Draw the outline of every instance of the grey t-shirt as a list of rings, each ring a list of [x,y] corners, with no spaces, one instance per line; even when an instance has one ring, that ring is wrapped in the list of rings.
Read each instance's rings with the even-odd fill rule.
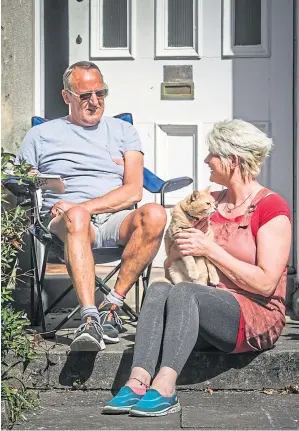
[[[48,211],[58,200],[64,200],[76,203],[103,196],[110,191],[120,187],[123,183],[124,166],[122,164],[125,152],[131,150],[143,152],[139,136],[135,128],[127,122],[116,118],[103,116],[99,124],[91,127],[83,127],[72,124],[65,117],[49,121],[30,129],[24,139],[16,159],[16,164],[23,158],[42,174],[57,174],[61,176],[65,184],[65,194],[60,194],[49,191],[43,192],[43,206],[42,211]]]

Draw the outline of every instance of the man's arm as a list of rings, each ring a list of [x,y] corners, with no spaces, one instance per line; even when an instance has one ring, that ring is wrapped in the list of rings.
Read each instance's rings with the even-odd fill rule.
[[[113,213],[129,207],[140,201],[142,198],[143,184],[143,154],[139,151],[126,151],[124,155],[124,182],[122,186],[112,191],[101,197],[86,201],[80,205],[87,209],[91,215],[103,213]]]

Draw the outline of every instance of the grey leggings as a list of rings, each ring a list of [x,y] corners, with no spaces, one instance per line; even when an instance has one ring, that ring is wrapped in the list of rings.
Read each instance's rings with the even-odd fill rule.
[[[236,344],[239,330],[240,312],[239,304],[232,294],[227,291],[213,287],[197,285],[192,283],[180,283],[174,286],[165,282],[156,282],[149,287],[143,304],[138,322],[133,362],[132,367],[142,367],[153,377],[158,360],[160,351],[162,348],[162,357],[161,366],[171,367],[179,374],[195,346],[203,340],[218,349],[227,352],[232,352]]]

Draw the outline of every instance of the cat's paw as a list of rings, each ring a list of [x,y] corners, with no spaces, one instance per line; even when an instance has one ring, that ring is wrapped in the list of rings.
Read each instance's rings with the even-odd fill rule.
[[[207,286],[208,285],[208,281],[206,277],[198,277],[196,281],[196,284],[199,284],[203,286]]]
[[[218,285],[220,281],[218,275],[216,275],[214,276],[209,278],[209,285],[216,286]]]
[[[209,285],[213,286],[217,286],[219,283],[220,282],[219,277],[216,271],[213,271],[213,272],[209,274]]]
[[[196,282],[198,278],[199,275],[197,270],[191,271],[189,269],[188,274],[188,275],[192,281],[192,282]]]

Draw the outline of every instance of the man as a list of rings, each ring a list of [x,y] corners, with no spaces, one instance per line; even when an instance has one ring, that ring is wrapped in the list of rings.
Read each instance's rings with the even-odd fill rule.
[[[26,134],[16,160],[25,159],[36,170],[42,173],[61,175],[65,183],[65,194],[61,195],[47,191],[43,197],[43,210],[49,223],[50,231],[61,239],[65,245],[65,262],[79,301],[82,323],[75,333],[74,340],[71,345],[71,350],[100,350],[105,347],[102,338],[108,343],[115,343],[119,341],[120,318],[117,313],[127,293],[142,272],[154,258],[159,248],[166,222],[166,214],[163,207],[154,203],[144,205],[134,211],[133,206],[142,199],[143,179],[143,155],[140,140],[137,132],[133,126],[121,120],[103,116],[104,108],[104,99],[108,91],[100,71],[94,63],[82,61],[72,65],[64,72],[62,96],[66,104],[70,105],[70,114],[66,117],[53,120],[33,128]],[[120,272],[115,286],[98,309],[95,304],[95,270],[92,249],[115,244],[125,244]]]

